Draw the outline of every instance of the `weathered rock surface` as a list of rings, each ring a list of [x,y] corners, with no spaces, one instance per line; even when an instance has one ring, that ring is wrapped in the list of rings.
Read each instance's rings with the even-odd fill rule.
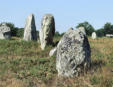
[[[97,37],[96,32],[93,32],[92,35],[92,39],[96,39]]]
[[[56,47],[52,49],[49,54],[50,57],[56,55],[57,51],[57,47]]]
[[[90,53],[91,55],[90,47],[87,37],[84,33],[84,32],[79,29],[75,30],[70,29],[67,33],[63,34],[65,35],[63,36],[58,44],[57,49],[56,67],[59,76],[69,77],[73,77],[75,75],[79,74],[79,71],[82,70],[82,67],[85,67],[85,69],[89,69],[88,68],[90,65]]]
[[[35,23],[35,19],[33,14],[29,15],[26,21],[26,23],[24,31],[24,40],[28,41],[35,40],[36,41],[37,40],[37,36]]]
[[[55,32],[55,23],[54,18],[51,14],[47,14],[43,17],[42,21],[40,33],[40,39],[41,45],[41,49],[44,50],[46,46],[52,44],[53,43],[53,39]]]
[[[0,39],[10,39],[11,37],[11,33],[10,26],[9,28],[6,24],[2,24],[0,27]]]
[[[85,29],[86,28],[82,27],[77,28],[86,35]]]

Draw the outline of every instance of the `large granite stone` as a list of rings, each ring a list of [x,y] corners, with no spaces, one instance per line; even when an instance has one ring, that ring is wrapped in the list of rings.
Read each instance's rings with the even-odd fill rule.
[[[72,28],[70,29],[69,29],[67,33],[63,34],[65,35],[63,36],[58,44],[57,49],[56,67],[59,76],[69,77],[73,77],[74,75],[78,75],[82,69],[82,67],[85,67],[85,70],[89,68],[91,60],[90,57],[91,54],[90,47],[87,37],[82,27],[82,30],[80,29],[73,30]]]

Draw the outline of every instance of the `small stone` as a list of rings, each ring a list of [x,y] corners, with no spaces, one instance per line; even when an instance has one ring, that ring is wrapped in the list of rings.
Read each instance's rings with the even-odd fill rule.
[[[57,51],[57,48],[56,47],[52,49],[49,54],[50,57],[56,55]]]
[[[93,32],[92,35],[92,39],[96,39],[97,35],[96,37],[96,32]]]

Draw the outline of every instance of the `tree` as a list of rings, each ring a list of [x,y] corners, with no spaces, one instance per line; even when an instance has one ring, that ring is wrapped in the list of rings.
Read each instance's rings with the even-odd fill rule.
[[[61,32],[61,36],[62,36],[67,32],[63,32],[62,34]]]
[[[13,23],[5,22],[7,23],[3,22],[9,27],[10,27],[11,31],[11,36],[16,36],[18,28],[15,27]],[[1,24],[3,24],[2,22]]]
[[[2,24],[6,24],[9,28],[10,26],[11,32],[11,36],[22,37],[23,37],[24,32],[24,28],[19,28],[14,26],[16,25],[12,24],[14,23],[4,22],[0,24],[1,27]]]
[[[16,36],[19,37],[23,37],[24,33],[24,28],[17,28],[17,31]]]
[[[57,30],[55,33],[55,37],[60,36],[60,34]]]
[[[111,23],[107,22],[104,26],[105,35],[106,34],[113,34],[113,25]]]
[[[40,31],[36,30],[37,38],[39,38],[39,32]]]
[[[90,36],[91,36],[91,34],[95,31],[92,25],[87,22],[83,22],[83,23],[78,24],[77,28],[82,27],[84,27],[87,35]]]
[[[102,37],[105,36],[105,32],[104,28],[103,28],[96,30],[96,33],[98,37]]]

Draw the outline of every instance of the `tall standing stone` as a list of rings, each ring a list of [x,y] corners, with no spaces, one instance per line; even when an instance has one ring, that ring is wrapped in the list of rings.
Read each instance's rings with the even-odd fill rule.
[[[69,30],[68,31],[68,32],[63,35],[65,36],[63,36],[58,44],[57,49],[56,67],[59,76],[69,77],[73,77],[74,75],[78,75],[83,68],[84,66],[85,70],[86,68],[87,70],[90,65],[90,56],[91,54],[90,47],[87,37],[84,32],[84,30],[78,29],[75,30],[71,29]]]
[[[24,31],[24,40],[29,41],[33,40],[37,40],[37,36],[35,23],[35,19],[33,14],[32,14],[30,15],[29,15],[26,21],[26,23]]]
[[[51,14],[47,14],[43,17],[42,21],[40,33],[40,39],[41,45],[41,49],[44,50],[46,46],[52,44],[53,43],[53,39],[55,32],[55,23],[54,18]]]
[[[10,39],[11,37],[11,31],[10,27],[9,27],[5,24],[1,24],[0,29],[0,39]]]
[[[95,32],[93,32],[92,35],[92,39],[96,39],[97,36]]]

